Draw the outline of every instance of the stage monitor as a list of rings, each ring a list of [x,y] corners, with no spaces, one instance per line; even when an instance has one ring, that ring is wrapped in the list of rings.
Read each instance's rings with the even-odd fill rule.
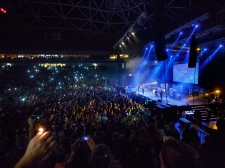
[[[188,68],[188,63],[176,64],[173,65],[173,80],[174,82],[187,83],[198,84],[199,67],[199,62],[196,63],[196,68]]]

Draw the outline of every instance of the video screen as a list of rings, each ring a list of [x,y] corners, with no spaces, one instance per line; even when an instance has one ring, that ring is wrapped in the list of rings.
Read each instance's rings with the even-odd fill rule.
[[[173,81],[176,82],[189,83],[198,84],[199,67],[199,62],[196,63],[196,68],[188,68],[188,63],[178,64],[174,64],[173,67]]]

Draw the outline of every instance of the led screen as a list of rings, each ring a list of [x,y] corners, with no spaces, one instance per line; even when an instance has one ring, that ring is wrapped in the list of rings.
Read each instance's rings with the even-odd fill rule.
[[[188,68],[188,63],[183,63],[185,64],[174,64],[173,67],[173,81],[176,82],[189,83],[198,84],[199,67],[199,63],[196,64],[196,68]]]

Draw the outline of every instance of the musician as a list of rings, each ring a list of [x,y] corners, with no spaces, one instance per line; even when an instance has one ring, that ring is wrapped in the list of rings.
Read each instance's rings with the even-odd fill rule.
[[[139,93],[140,86],[139,83],[137,86],[138,90]]]
[[[158,97],[158,88],[156,86],[155,92],[155,96]]]
[[[125,93],[127,96],[128,92],[128,86],[125,86]]]
[[[160,92],[160,97],[162,101],[163,90],[161,87]]]
[[[142,90],[143,95],[144,93],[144,84],[142,84],[141,88]]]

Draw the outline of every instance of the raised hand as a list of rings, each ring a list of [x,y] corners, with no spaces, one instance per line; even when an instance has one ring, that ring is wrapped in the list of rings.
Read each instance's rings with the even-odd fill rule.
[[[94,149],[96,145],[93,139],[92,139],[90,135],[88,135],[88,138],[87,143],[91,151],[93,151],[93,149]]]
[[[49,152],[56,143],[53,136],[52,136],[50,132],[43,132],[45,133],[39,132],[29,143],[25,153],[24,155],[16,165],[14,168],[18,168],[22,167],[24,168],[31,167],[33,163],[42,157]]]

